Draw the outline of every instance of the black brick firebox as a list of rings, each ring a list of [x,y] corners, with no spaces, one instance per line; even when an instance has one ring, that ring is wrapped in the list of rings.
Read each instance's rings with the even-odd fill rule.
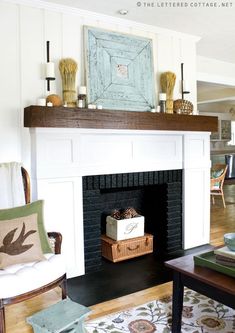
[[[85,273],[92,272],[100,269],[102,264],[101,249],[101,242],[100,238],[101,234],[105,232],[106,216],[110,214],[113,209],[120,208],[134,207],[141,215],[145,216],[145,231],[154,235],[154,252],[158,254],[172,254],[182,249],[182,170],[170,170],[166,171],[158,171],[116,174],[87,176],[83,177],[83,200],[85,263]]]

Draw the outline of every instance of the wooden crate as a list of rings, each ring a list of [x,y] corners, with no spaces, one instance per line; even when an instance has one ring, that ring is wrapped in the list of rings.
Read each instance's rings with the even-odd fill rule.
[[[109,260],[113,262],[117,262],[144,255],[148,254],[153,252],[153,235],[145,233],[145,235],[143,236],[125,240],[120,241],[116,241],[104,235],[101,236],[102,248],[102,256]]]
[[[126,219],[118,220],[110,216],[106,216],[106,235],[110,238],[117,241],[124,240],[132,238],[140,237],[144,236],[144,216],[139,216],[134,217]]]

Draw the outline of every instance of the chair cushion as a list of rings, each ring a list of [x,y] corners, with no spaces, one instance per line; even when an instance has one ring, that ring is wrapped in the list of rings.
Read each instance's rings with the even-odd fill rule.
[[[215,183],[211,189],[211,191],[219,191],[220,190],[220,186],[219,183]]]
[[[212,179],[220,177],[223,174],[224,170],[224,169],[213,170],[212,168],[211,173],[211,177]],[[219,190],[220,188],[220,182],[216,182],[213,184],[213,188],[210,189],[212,190]]]
[[[44,255],[46,259],[42,261],[38,262],[33,262],[22,264],[13,265],[1,270],[0,271],[0,299],[5,298],[17,296],[30,291],[34,290],[47,284],[52,282],[65,274],[66,270],[65,267],[65,263],[61,254],[53,254],[49,253]]]
[[[22,206],[6,209],[0,209],[0,224],[2,220],[9,220],[17,218],[22,217],[28,216],[33,214],[37,214],[37,217],[38,229],[41,242],[41,245],[43,253],[50,253],[52,252],[44,226],[43,217],[43,208],[44,202],[43,200],[39,200],[23,206]]]
[[[43,260],[44,258],[41,247],[38,229],[37,218],[37,214],[33,214],[28,216],[9,220],[4,220],[0,221],[0,269],[4,268],[11,265],[28,262],[37,261]]]
[[[211,173],[211,178],[217,178],[221,176],[224,171],[224,169],[213,170],[212,168]]]

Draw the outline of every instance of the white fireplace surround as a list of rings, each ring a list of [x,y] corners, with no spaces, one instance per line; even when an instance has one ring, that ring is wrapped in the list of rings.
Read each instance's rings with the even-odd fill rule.
[[[30,128],[31,140],[32,176],[33,200],[40,199],[45,199],[45,222],[47,231],[60,231],[63,236],[62,253],[66,256],[68,278],[84,274],[83,206],[82,189],[82,177],[89,175],[111,174],[133,172],[183,169],[183,247],[187,249],[208,243],[210,231],[210,195],[209,191],[210,175],[210,161],[209,138],[210,132],[163,131],[133,130],[115,130],[64,128]]]

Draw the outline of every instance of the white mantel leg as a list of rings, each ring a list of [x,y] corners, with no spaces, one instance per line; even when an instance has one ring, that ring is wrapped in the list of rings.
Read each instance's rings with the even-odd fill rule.
[[[63,238],[62,243],[62,253],[65,257],[68,277],[72,277],[85,274],[84,251],[83,219],[83,204],[82,177],[71,177],[67,178],[61,177],[57,177],[53,179],[39,179],[37,183],[37,191],[38,189],[37,197],[44,200],[45,210],[44,208],[45,223],[47,231],[57,231],[61,233]]]
[[[194,247],[209,243],[210,239],[210,160],[209,135],[208,133],[203,135],[201,134],[190,134],[184,136],[184,156],[183,179],[183,235],[184,249],[188,249]]]

